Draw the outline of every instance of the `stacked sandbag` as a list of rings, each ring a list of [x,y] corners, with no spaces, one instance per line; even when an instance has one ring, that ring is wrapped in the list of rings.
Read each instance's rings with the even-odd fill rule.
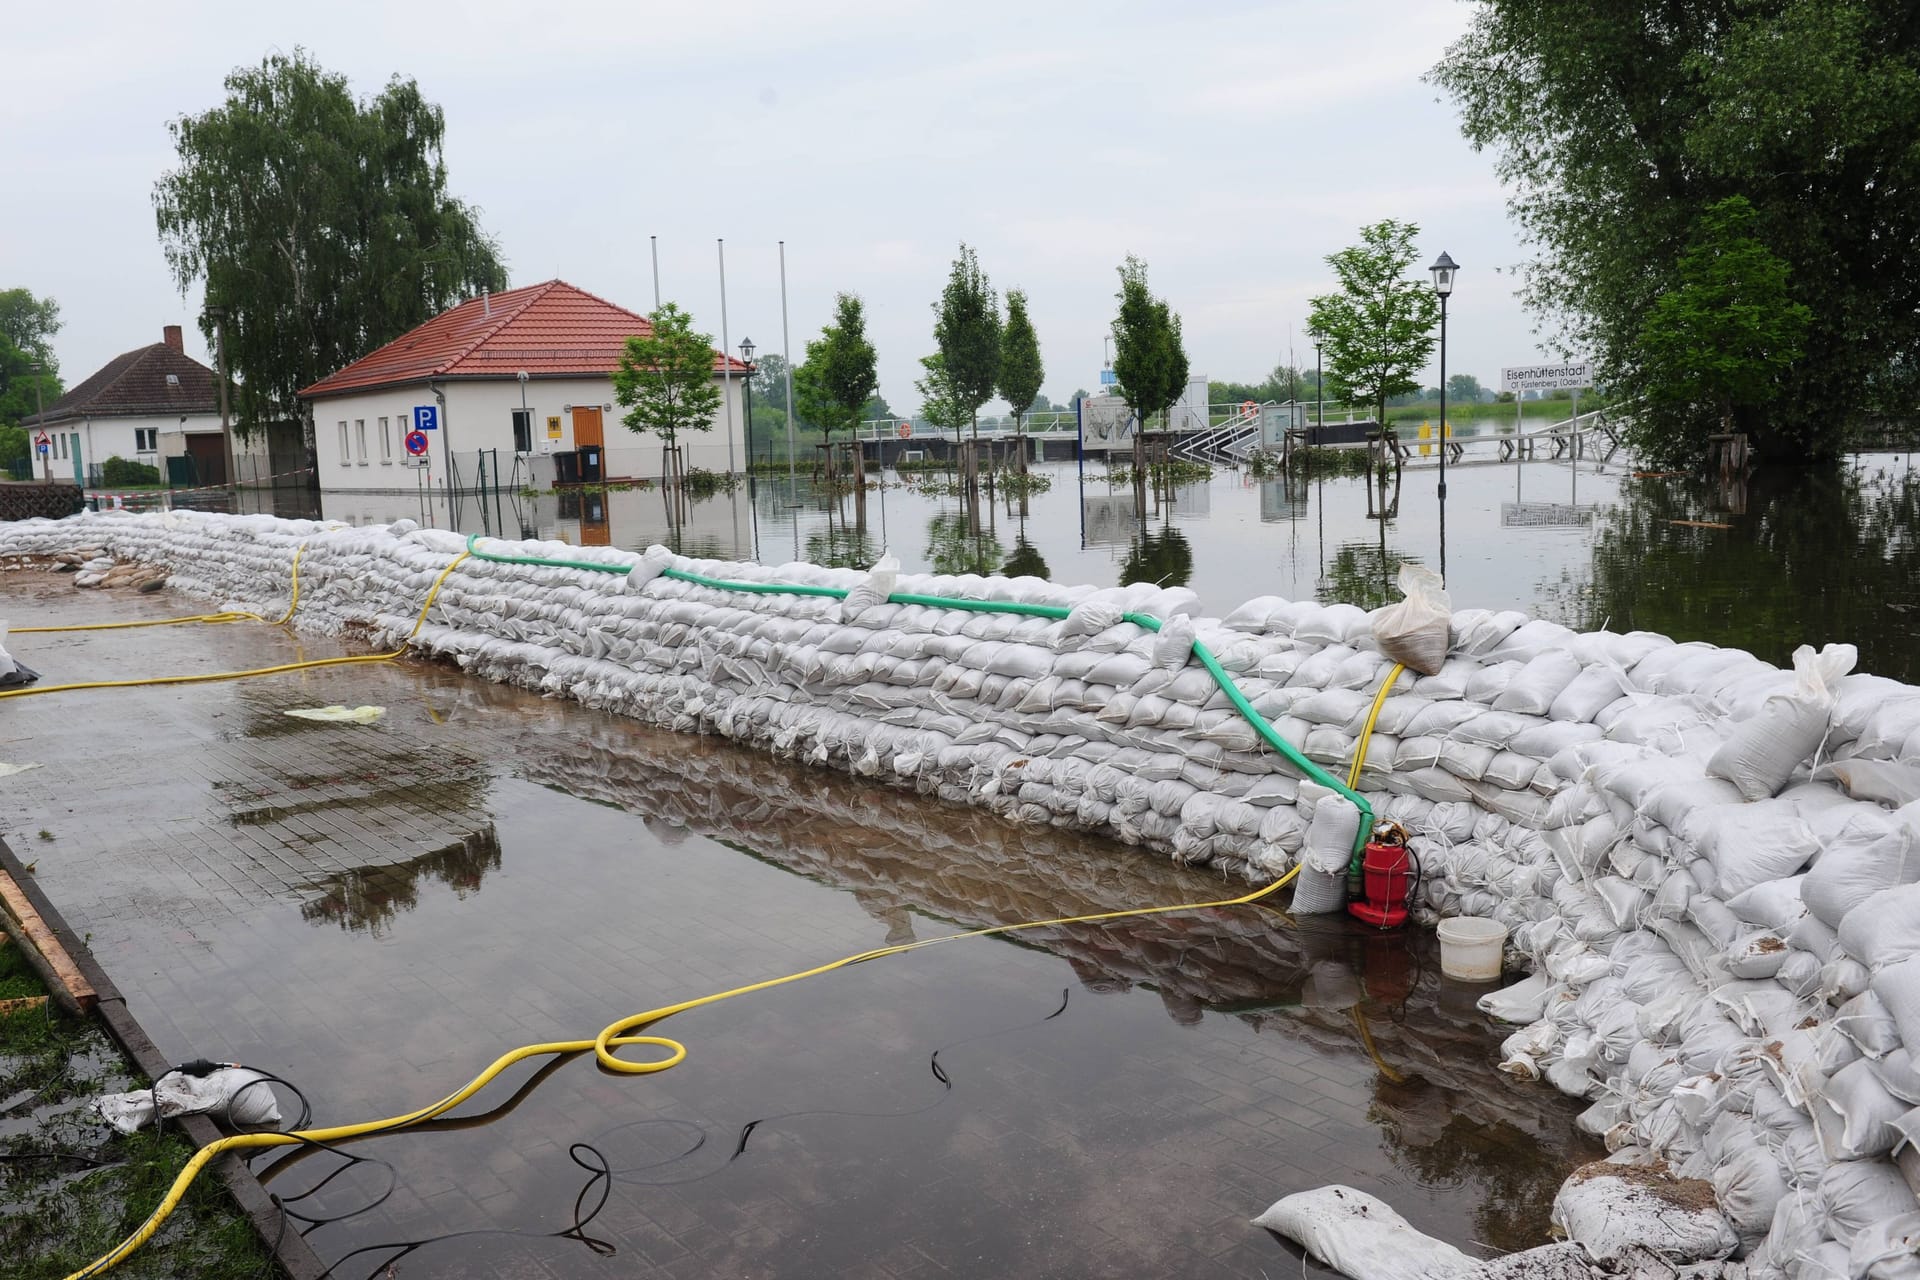
[[[1336,777],[1348,772],[1384,684],[1358,788],[1376,812],[1411,831],[1420,919],[1477,915],[1503,921],[1532,985],[1500,1006],[1520,1024],[1501,1055],[1507,1070],[1593,1101],[1582,1123],[1617,1147],[1644,1148],[1685,1176],[1710,1177],[1756,1273],[1902,1274],[1896,1261],[1920,1168],[1905,1135],[1920,1136],[1920,899],[1920,689],[1858,674],[1845,647],[1803,651],[1786,672],[1745,653],[1648,634],[1581,633],[1515,612],[1455,611],[1444,622],[1432,584],[1409,576],[1406,601],[1382,612],[1263,596],[1215,621],[1185,589],[1062,587],[1045,581],[730,563],[553,543],[486,541],[499,554],[586,561],[616,572],[461,560],[465,538],[435,530],[176,513],[100,515],[0,526],[0,556],[103,549],[118,562],[166,566],[176,587],[265,614],[285,607],[293,556],[300,551],[300,625],[405,642],[428,590],[445,575],[438,600],[412,644],[474,672],[682,731],[716,734],[807,763],[1034,822],[1091,831],[1256,881],[1303,863],[1302,892],[1334,889],[1359,813],[1339,792],[1302,779],[1242,716],[1192,651],[1204,644],[1271,730]],[[894,602],[895,593],[1063,607],[1065,620]],[[662,576],[667,567],[719,580],[839,588],[848,599],[728,590]],[[1124,620],[1130,611],[1159,620],[1158,632]]]

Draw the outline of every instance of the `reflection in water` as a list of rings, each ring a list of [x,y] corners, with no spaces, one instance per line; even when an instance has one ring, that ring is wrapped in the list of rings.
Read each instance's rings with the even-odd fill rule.
[[[1920,479],[1890,455],[1852,465],[1802,471],[1762,470],[1728,487],[1682,478],[1636,478],[1621,485],[1621,503],[1603,518],[1593,548],[1589,577],[1571,569],[1543,588],[1549,614],[1576,628],[1642,629],[1745,648],[1782,666],[1799,643],[1850,642],[1859,646],[1861,670],[1906,679],[1920,678],[1920,650],[1912,636],[1920,614]],[[1729,528],[1692,527],[1675,521],[1709,521]]]
[[[828,522],[824,528],[807,534],[804,557],[807,562],[826,567],[868,569],[880,556],[865,524],[850,524],[842,519],[835,519],[830,512]]]
[[[1179,529],[1169,523],[1157,529],[1142,524],[1136,532],[1120,572],[1120,584],[1145,582],[1164,587],[1185,586],[1193,576],[1194,560],[1191,544]]]
[[[1342,918],[1294,917],[1274,908],[1254,907],[1177,913],[1023,931],[1008,940],[1061,958],[1089,993],[1152,989],[1173,1022],[1187,1027],[1222,1016],[1316,1054],[1357,1081],[1380,1080],[1369,1116],[1396,1162],[1421,1162],[1422,1175],[1474,1181],[1484,1188],[1478,1221],[1498,1239],[1529,1245],[1543,1239],[1553,1187],[1572,1167],[1596,1155],[1570,1127],[1571,1105],[1547,1088],[1517,1084],[1496,1073],[1484,1019],[1437,971],[1429,934],[1365,931]],[[703,833],[809,879],[846,891],[897,942],[983,926],[1220,896],[1220,880],[1150,856],[1117,858],[1110,843],[1019,825],[970,808],[947,808],[930,824],[924,799],[715,744],[609,727],[519,762],[528,780]],[[1499,1150],[1520,1147],[1503,1164]],[[915,916],[935,918],[916,931]]]
[[[964,510],[941,511],[931,517],[928,524],[926,556],[934,572],[946,574],[992,574],[999,570],[1006,557],[1005,551],[993,534],[970,519]]]
[[[1344,602],[1371,610],[1399,601],[1401,596],[1394,582],[1402,563],[1418,563],[1419,557],[1387,549],[1377,543],[1350,543],[1336,548],[1331,562],[1316,589],[1316,598],[1323,603]]]
[[[1048,565],[1037,548],[1028,539],[1023,526],[1016,538],[1014,549],[999,572],[1009,577],[1030,576],[1046,579],[1050,576]]]
[[[1507,1118],[1484,1119],[1452,1110],[1446,1096],[1419,1077],[1397,1084],[1383,1074],[1375,1077],[1369,1118],[1379,1127],[1393,1162],[1424,1186],[1457,1187],[1471,1180],[1482,1188],[1482,1198],[1474,1213],[1474,1239],[1504,1251],[1526,1250],[1540,1243],[1558,1186],[1567,1171],[1561,1156]]]
[[[377,938],[384,935],[387,926],[401,913],[417,906],[421,879],[428,877],[452,888],[458,898],[478,889],[487,873],[501,866],[501,846],[491,824],[482,830],[448,846],[403,863],[381,866],[364,866],[327,878],[320,896],[300,904],[301,917],[311,923],[333,922],[343,930],[368,932]]]

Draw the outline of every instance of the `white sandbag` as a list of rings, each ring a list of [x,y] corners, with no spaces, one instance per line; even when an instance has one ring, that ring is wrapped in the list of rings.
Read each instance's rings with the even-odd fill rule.
[[[1864,1277],[1868,1280],[1920,1280],[1920,1211],[1870,1223],[1857,1234],[1849,1250],[1848,1264],[1854,1277]]]
[[[655,544],[649,546],[642,554],[640,561],[629,570],[625,580],[626,589],[630,592],[642,591],[663,572],[673,564],[674,556],[666,547]]]
[[[1851,759],[1822,765],[1813,775],[1816,782],[1825,779],[1837,782],[1853,799],[1873,801],[1895,809],[1920,800],[1920,763],[1858,759]]]
[[[1779,1201],[1789,1190],[1771,1150],[1762,1144],[1750,1141],[1730,1152],[1713,1171],[1712,1184],[1718,1204],[1747,1246],[1752,1247],[1770,1230]]]
[[[1871,894],[1842,919],[1838,932],[1839,945],[1852,957],[1871,969],[1877,969],[1920,953],[1920,883],[1893,886]]]
[[[1154,667],[1161,670],[1176,671],[1186,666],[1191,657],[1196,637],[1196,629],[1192,619],[1185,616],[1177,616],[1162,625],[1153,638],[1150,660]]]
[[[1834,1239],[1848,1247],[1859,1233],[1875,1222],[1886,1221],[1916,1211],[1915,1197],[1897,1168],[1886,1160],[1845,1160],[1830,1165],[1820,1180],[1820,1189],[1828,1214],[1827,1225]]]
[[[1480,1273],[1480,1263],[1455,1248],[1415,1230],[1385,1202],[1348,1186],[1331,1185],[1281,1198],[1252,1222],[1298,1243],[1316,1259],[1353,1280],[1469,1280]]]
[[[1687,829],[1699,829],[1698,846],[1715,868],[1717,894],[1727,901],[1761,884],[1791,878],[1821,850],[1813,832],[1794,807],[1785,800],[1768,800],[1757,803],[1707,806],[1695,811]]]
[[[1446,659],[1450,640],[1451,604],[1439,575],[1425,566],[1407,562],[1400,567],[1397,583],[1405,598],[1371,615],[1372,636],[1382,655],[1426,677],[1438,674]]]
[[[1584,670],[1575,656],[1563,649],[1546,650],[1530,660],[1513,678],[1492,704],[1494,709],[1532,715],[1547,715],[1556,700]]]
[[[276,1127],[282,1118],[274,1091],[264,1074],[244,1067],[222,1066],[201,1077],[181,1071],[166,1072],[151,1088],[101,1096],[92,1104],[101,1116],[122,1134],[132,1134],[160,1119],[193,1114],[212,1114],[222,1122],[240,1130],[258,1130]]]
[[[1565,1181],[1554,1199],[1551,1222],[1601,1263],[1615,1261],[1638,1245],[1671,1262],[1689,1263],[1726,1257],[1738,1247],[1740,1241],[1729,1220],[1714,1204],[1710,1183],[1680,1181],[1660,1167],[1638,1168],[1602,1163],[1583,1166]]]
[[[1871,990],[1895,1022],[1903,1044],[1910,1048],[1920,1049],[1920,956],[1914,956],[1882,968],[1871,977]]]
[[[1801,897],[1802,878],[1787,877],[1762,882],[1728,898],[1727,905],[1741,920],[1779,933],[1789,929],[1807,911]]]
[[[1847,915],[1883,889],[1920,882],[1920,835],[1905,823],[1861,815],[1846,824],[1806,875],[1801,894],[1811,913],[1830,927],[1839,930]]]
[[[895,590],[899,579],[901,566],[897,558],[888,551],[871,567],[865,580],[852,588],[842,601],[839,616],[843,622],[852,622],[860,617],[869,609],[884,605]]]
[[[1825,1081],[1809,1100],[1809,1108],[1828,1158],[1838,1161],[1851,1161],[1889,1153],[1900,1138],[1893,1124],[1910,1108],[1889,1094],[1876,1078],[1867,1060],[1861,1059],[1845,1067]]]
[[[1562,722],[1589,723],[1604,709],[1620,698],[1625,690],[1626,678],[1616,669],[1604,666],[1587,667],[1573,678],[1554,699],[1547,711],[1551,719]]]
[[[1858,652],[1852,645],[1829,644],[1817,654],[1810,646],[1802,645],[1795,652],[1796,691],[1769,700],[1757,716],[1737,726],[1707,764],[1708,773],[1733,783],[1748,800],[1758,800],[1776,795],[1787,783],[1795,769],[1812,756],[1826,736],[1835,698],[1833,685],[1853,668]]]
[[[1481,1012],[1498,1021],[1517,1024],[1532,1023],[1542,1016],[1552,984],[1550,979],[1545,973],[1538,973],[1510,986],[1484,995],[1476,1003]]]

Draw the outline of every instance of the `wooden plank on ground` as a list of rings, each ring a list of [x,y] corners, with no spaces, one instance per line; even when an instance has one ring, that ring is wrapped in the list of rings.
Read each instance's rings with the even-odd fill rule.
[[[98,1001],[96,991],[10,874],[0,867],[0,923],[41,958],[51,972],[56,997],[65,996],[60,1002],[76,1012],[89,1013]]]
[[[5,999],[0,999],[0,1017],[33,1009],[44,1008],[48,997],[42,995]]]

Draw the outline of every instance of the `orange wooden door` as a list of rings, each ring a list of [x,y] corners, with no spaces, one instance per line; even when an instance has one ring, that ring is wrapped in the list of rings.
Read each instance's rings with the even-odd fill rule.
[[[602,410],[599,406],[575,406],[572,411],[574,444],[576,448],[587,446],[604,446]]]

